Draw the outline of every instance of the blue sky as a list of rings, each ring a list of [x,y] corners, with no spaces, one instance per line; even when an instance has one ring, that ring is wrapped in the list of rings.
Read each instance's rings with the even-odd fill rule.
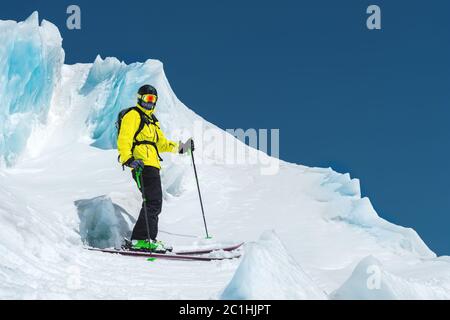
[[[35,9],[44,18],[56,24],[62,32],[67,63],[92,62],[98,54],[117,57],[129,63],[154,58],[163,61],[169,81],[179,98],[200,115],[223,128],[280,128],[280,151],[282,159],[311,166],[333,167],[337,171],[350,173],[361,180],[363,194],[369,196],[378,213],[392,222],[416,229],[429,246],[439,254],[450,254],[449,228],[450,218],[450,170],[449,129],[450,109],[450,3],[444,0],[422,1],[366,1],[362,0],[256,1],[150,1],[23,1],[0,4],[0,19],[24,20]],[[69,4],[78,4],[82,11],[82,29],[77,31],[66,30],[66,9]],[[371,4],[380,5],[382,12],[382,30],[370,31],[366,28],[366,8]]]

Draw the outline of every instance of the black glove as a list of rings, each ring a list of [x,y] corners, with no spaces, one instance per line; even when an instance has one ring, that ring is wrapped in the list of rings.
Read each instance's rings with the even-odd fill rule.
[[[185,143],[179,142],[179,150],[178,150],[180,154],[183,154],[189,151],[195,151],[194,142],[192,138],[189,138]]]
[[[123,164],[134,169],[139,169],[137,168],[144,169],[144,165],[145,166],[143,161],[139,159],[135,159],[132,157]]]

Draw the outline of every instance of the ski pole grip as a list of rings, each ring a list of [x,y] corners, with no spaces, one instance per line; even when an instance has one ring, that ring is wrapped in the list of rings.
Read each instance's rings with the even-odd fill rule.
[[[137,184],[139,189],[141,190],[141,175],[142,171],[140,170],[143,170],[139,167],[136,169],[134,170],[136,170],[135,175],[136,173],[136,178]]]

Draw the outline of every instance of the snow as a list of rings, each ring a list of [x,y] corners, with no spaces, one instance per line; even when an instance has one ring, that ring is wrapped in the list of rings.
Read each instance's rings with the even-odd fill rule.
[[[369,200],[361,197],[359,181],[329,168],[311,168],[275,160],[263,153],[250,148],[194,113],[177,98],[165,76],[162,63],[154,60],[128,65],[114,58],[98,58],[91,64],[65,65],[60,33],[53,24],[43,21],[39,26],[37,13],[24,22],[0,21],[0,159],[0,298],[145,299],[186,299],[253,298],[293,299],[308,298],[363,299],[367,298],[450,299],[450,261],[448,257],[436,257],[414,230],[395,225],[379,217]],[[122,236],[128,234],[139,212],[142,199],[128,170],[123,171],[117,160],[114,123],[119,110],[130,106],[135,98],[135,91],[143,82],[155,85],[160,93],[157,115],[168,138],[176,140],[194,135],[197,144],[196,161],[209,231],[213,239],[205,239],[203,223],[192,166],[189,156],[165,154],[162,173],[164,203],[160,221],[160,239],[170,243],[178,250],[247,241],[243,258],[218,262],[154,261],[92,252],[85,249],[86,245],[101,247],[116,246]],[[229,161],[228,154],[240,152],[248,156],[249,162],[235,164]],[[261,174],[268,164],[280,165],[275,175]],[[371,291],[367,286],[369,280],[382,285]],[[210,137],[222,137],[221,143],[212,143]],[[199,127],[209,132],[204,142]],[[382,276],[375,282],[373,272]]]
[[[331,211],[326,214],[327,218],[333,220],[339,220],[344,221],[350,224],[354,224],[360,227],[367,228],[367,232],[378,238],[380,243],[388,242],[386,246],[393,246],[393,250],[400,252],[403,250],[407,250],[417,254],[419,256],[432,258],[436,256],[426,245],[414,230],[395,225],[379,217],[368,198],[363,198],[350,201],[341,200],[341,205],[336,207]],[[392,241],[394,237],[397,241]]]
[[[411,299],[448,299],[448,294],[443,288],[432,283],[425,283],[417,279],[410,279],[397,276],[385,270],[382,263],[373,256],[368,256],[359,263],[347,281],[330,296],[334,299],[356,299],[385,300],[402,299],[400,300]]]
[[[325,299],[327,296],[301,268],[285,249],[280,240],[273,231],[265,231],[257,242],[247,244],[246,253],[232,279],[223,292],[221,298],[227,300],[250,300],[297,299]]]

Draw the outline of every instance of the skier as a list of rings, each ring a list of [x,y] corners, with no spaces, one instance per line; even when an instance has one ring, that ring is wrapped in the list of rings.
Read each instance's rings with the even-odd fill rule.
[[[152,85],[144,85],[138,89],[136,106],[122,111],[119,116],[118,126],[119,130],[117,142],[120,163],[131,168],[132,175],[138,186],[142,190],[140,184],[143,183],[145,201],[143,201],[139,216],[132,232],[131,241],[125,240],[125,249],[148,250],[156,252],[165,252],[167,249],[162,242],[157,240],[158,228],[158,218],[162,208],[162,192],[160,174],[160,158],[159,153],[170,152],[182,154],[194,150],[194,143],[191,137],[184,143],[171,141],[165,137],[154,114],[155,109],[158,98],[157,90]],[[143,178],[138,182],[139,176]]]

